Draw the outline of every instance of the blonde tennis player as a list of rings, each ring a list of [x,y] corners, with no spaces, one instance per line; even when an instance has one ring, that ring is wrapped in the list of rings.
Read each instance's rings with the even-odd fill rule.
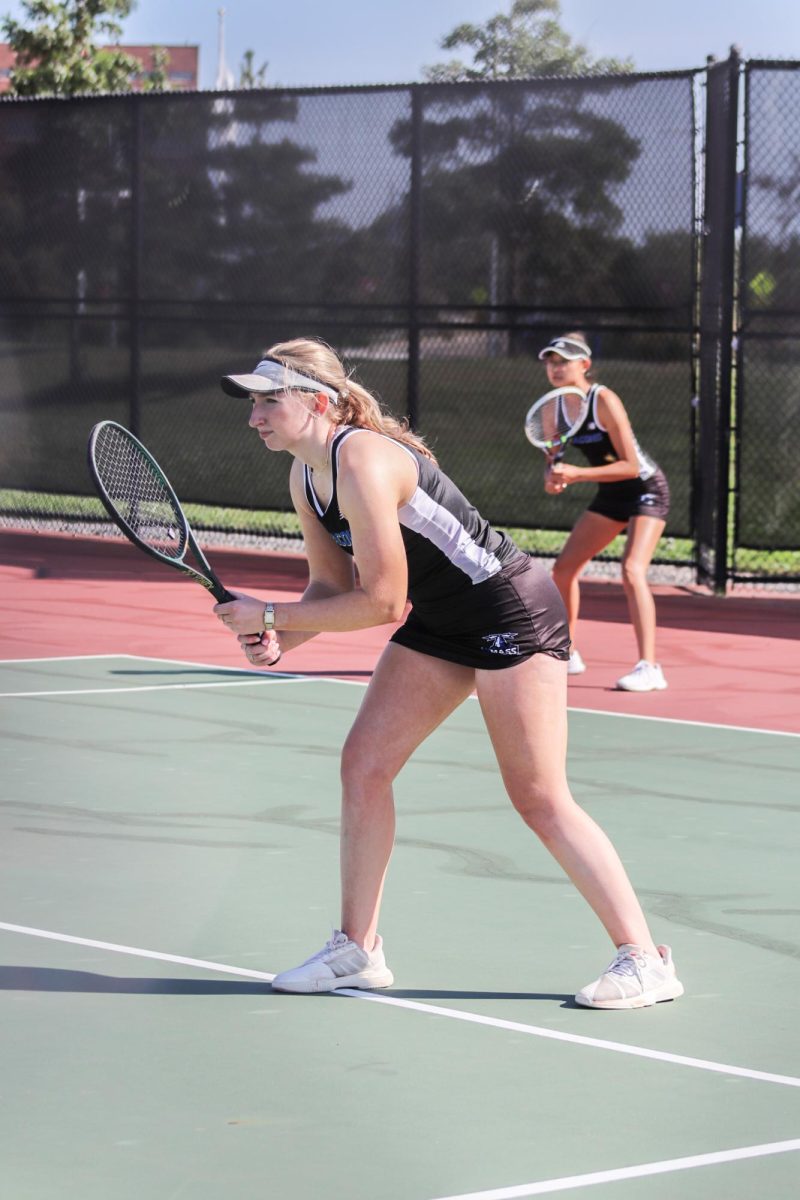
[[[301,523],[309,567],[309,584],[298,602],[274,602],[236,593],[237,600],[214,607],[219,619],[238,636],[250,664],[267,668],[318,632],[351,631],[402,620],[409,599],[412,607],[381,655],[342,753],[341,921],[326,945],[303,963],[276,976],[272,987],[285,992],[325,992],[340,988],[384,988],[393,983],[378,930],[379,911],[395,833],[393,780],[422,741],[475,690],[509,798],[527,825],[534,831],[596,913],[616,949],[609,967],[575,996],[581,1006],[634,1009],[682,995],[669,948],[655,945],[636,896],[611,841],[571,797],[566,777],[568,629],[563,601],[546,571],[487,523],[439,467],[422,440],[383,411],[373,397],[347,374],[337,354],[318,340],[303,338],[272,346],[251,373],[223,377],[223,390],[251,401],[250,427],[269,451],[291,454],[290,493]]]

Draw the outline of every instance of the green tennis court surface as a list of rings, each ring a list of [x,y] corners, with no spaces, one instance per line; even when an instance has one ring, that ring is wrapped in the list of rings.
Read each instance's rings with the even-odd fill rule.
[[[575,711],[571,718],[570,774],[576,797],[609,832],[628,866],[658,939],[671,944],[688,994],[676,1003],[628,1014],[580,1010],[570,997],[608,962],[611,950],[597,921],[505,800],[476,704],[470,700],[425,744],[397,781],[398,835],[380,927],[397,985],[386,993],[313,997],[272,995],[267,977],[319,949],[338,919],[338,752],[363,693],[359,686],[120,656],[0,663],[4,773],[0,891],[0,988],[4,1017],[2,1157],[5,1194],[14,1200],[212,1200],[280,1195],[306,1200],[434,1200],[471,1195],[493,1200],[582,1190],[598,1200],[742,1200],[795,1198],[800,1161],[800,1048],[796,1019],[800,961],[797,884],[799,739],[779,735]]]

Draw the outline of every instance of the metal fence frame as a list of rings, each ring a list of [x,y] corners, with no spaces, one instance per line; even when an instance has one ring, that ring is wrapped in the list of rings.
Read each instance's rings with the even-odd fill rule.
[[[693,310],[680,325],[658,325],[658,331],[686,332],[687,364],[695,381],[691,483],[691,506],[695,569],[698,582],[723,593],[731,582],[749,581],[794,582],[798,577],[791,574],[760,576],[738,574],[733,564],[738,534],[738,462],[732,452],[744,402],[744,364],[741,347],[748,333],[737,298],[741,293],[745,247],[739,255],[737,238],[746,200],[746,176],[742,206],[737,201],[739,151],[747,143],[747,107],[740,111],[740,81],[750,65],[796,67],[800,64],[742,64],[735,48],[727,61],[710,65],[703,71],[660,73],[636,78],[692,77],[706,88],[703,112],[692,112],[695,123],[702,117],[693,179],[695,202],[692,245]],[[413,84],[347,88],[286,90],[295,96],[324,93],[407,91],[410,98],[411,157],[408,213],[409,233],[407,324],[407,413],[413,425],[419,420],[422,331],[458,327],[456,307],[449,308],[446,322],[423,303],[420,287],[423,211],[422,129],[425,98],[451,85]],[[143,104],[159,104],[160,96],[118,98],[133,107],[130,153],[131,220],[130,225],[130,294],[119,302],[130,325],[130,427],[139,429],[142,380],[140,340],[142,321],[148,319],[148,308],[141,295],[142,233],[141,157]],[[512,306],[483,306],[488,329],[515,330],[519,316]],[[539,308],[530,327],[546,336],[563,328],[565,308],[552,313]],[[365,304],[360,312],[364,324],[392,328],[380,306]],[[607,331],[649,328],[631,313],[616,327],[606,308],[602,328]],[[66,320],[77,320],[80,307],[42,298],[39,302]],[[39,101],[4,99],[0,106],[8,104],[35,104]],[[46,103],[84,104],[93,102],[86,98]],[[512,82],[489,85],[499,89],[523,86]],[[206,102],[226,93],[200,93]],[[192,103],[192,93],[179,96],[181,102]],[[564,81],[538,81],[544,87]],[[596,76],[586,81],[597,87]],[[7,303],[0,300],[0,316]]]

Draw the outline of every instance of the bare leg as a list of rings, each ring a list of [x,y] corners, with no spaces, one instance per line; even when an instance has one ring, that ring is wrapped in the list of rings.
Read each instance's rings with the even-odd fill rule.
[[[510,669],[476,672],[477,693],[508,793],[517,811],[545,845],[593,909],[616,946],[632,942],[647,952],[657,954],[644,914],[622,864],[608,837],[570,795],[565,768],[567,739],[566,664],[542,654]]]
[[[374,947],[384,880],[393,845],[395,822],[392,782],[417,746],[473,691],[475,674],[472,670],[390,643],[381,655],[357,717],[345,743],[342,756],[342,780],[343,790],[341,835],[342,929],[349,937],[369,951]]]
[[[652,663],[656,662],[656,622],[655,603],[647,579],[647,572],[657,545],[665,527],[665,521],[659,518],[638,515],[630,520],[627,541],[622,563],[622,579],[630,616],[634,629],[640,658]]]
[[[625,528],[625,524],[592,512],[584,512],[576,523],[554,565],[552,575],[567,609],[571,641],[574,645],[580,605],[579,577],[588,562],[603,549]]]

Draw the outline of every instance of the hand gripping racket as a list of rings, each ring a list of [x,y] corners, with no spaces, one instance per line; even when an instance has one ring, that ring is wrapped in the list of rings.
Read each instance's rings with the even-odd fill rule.
[[[563,448],[581,426],[588,412],[588,397],[579,389],[571,385],[552,390],[541,397],[530,407],[525,419],[525,433],[531,443],[545,452],[552,461],[563,457]]]
[[[92,427],[88,446],[89,469],[101,500],[113,521],[134,545],[162,562],[176,568],[211,592],[219,603],[236,599],[228,592],[214,572],[196,541],[177,496],[157,462],[138,439],[120,424],[106,420]],[[187,549],[191,550],[201,569],[195,569],[184,561]]]

